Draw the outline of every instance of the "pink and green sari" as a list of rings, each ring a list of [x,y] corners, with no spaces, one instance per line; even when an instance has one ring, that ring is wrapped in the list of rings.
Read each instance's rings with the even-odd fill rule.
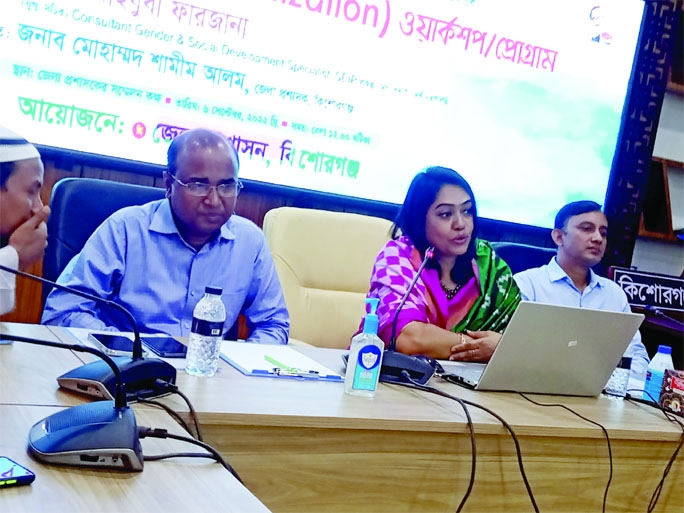
[[[448,300],[441,286],[437,270],[425,267],[398,316],[396,334],[400,333],[404,326],[413,321],[433,324],[452,331],[477,330],[503,331],[520,301],[520,293],[507,264],[496,255],[488,242],[476,239],[476,258],[472,260],[474,277],[462,287],[452,299]],[[376,258],[367,297],[376,297],[380,300],[377,312],[379,316],[379,336],[388,344],[392,335],[392,323],[397,308],[422,262],[421,256],[408,237],[403,236],[387,243]]]

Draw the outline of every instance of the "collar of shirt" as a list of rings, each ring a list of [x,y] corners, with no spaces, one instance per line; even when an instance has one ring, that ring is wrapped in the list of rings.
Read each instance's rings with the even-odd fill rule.
[[[155,232],[167,234],[177,234],[180,236],[171,211],[170,201],[167,198],[162,200],[158,209],[153,213],[150,225],[150,230]],[[232,218],[232,216],[225,224],[221,226],[220,233],[220,237],[226,240],[230,240],[235,239],[235,234],[230,227]]]
[[[557,261],[557,259],[554,255],[547,267],[550,281],[553,282],[565,281],[571,286],[576,288],[572,280],[564,270],[560,266]],[[595,272],[590,268],[589,271],[589,282],[587,286],[587,292],[597,287],[603,287]]]

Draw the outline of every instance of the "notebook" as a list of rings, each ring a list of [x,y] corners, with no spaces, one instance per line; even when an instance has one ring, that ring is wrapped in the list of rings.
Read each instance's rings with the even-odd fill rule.
[[[644,318],[643,314],[615,312],[522,301],[516,310],[488,364],[466,363],[447,361],[440,361],[448,380],[477,390],[504,391],[577,396],[598,396],[601,392]]]

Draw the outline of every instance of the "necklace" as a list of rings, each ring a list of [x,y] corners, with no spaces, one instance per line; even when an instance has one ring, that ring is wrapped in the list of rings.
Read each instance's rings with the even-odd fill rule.
[[[457,284],[453,288],[449,288],[445,286],[443,282],[440,281],[441,286],[446,295],[447,299],[447,300],[451,300],[457,294],[461,287],[461,285]]]

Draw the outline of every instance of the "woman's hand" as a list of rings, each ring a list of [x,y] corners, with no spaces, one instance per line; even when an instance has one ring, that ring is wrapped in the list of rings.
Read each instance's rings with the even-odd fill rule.
[[[501,338],[502,334],[494,331],[474,331],[466,330],[465,333],[461,333],[461,342],[451,347],[451,351],[450,360],[463,361],[488,362],[492,355]]]

